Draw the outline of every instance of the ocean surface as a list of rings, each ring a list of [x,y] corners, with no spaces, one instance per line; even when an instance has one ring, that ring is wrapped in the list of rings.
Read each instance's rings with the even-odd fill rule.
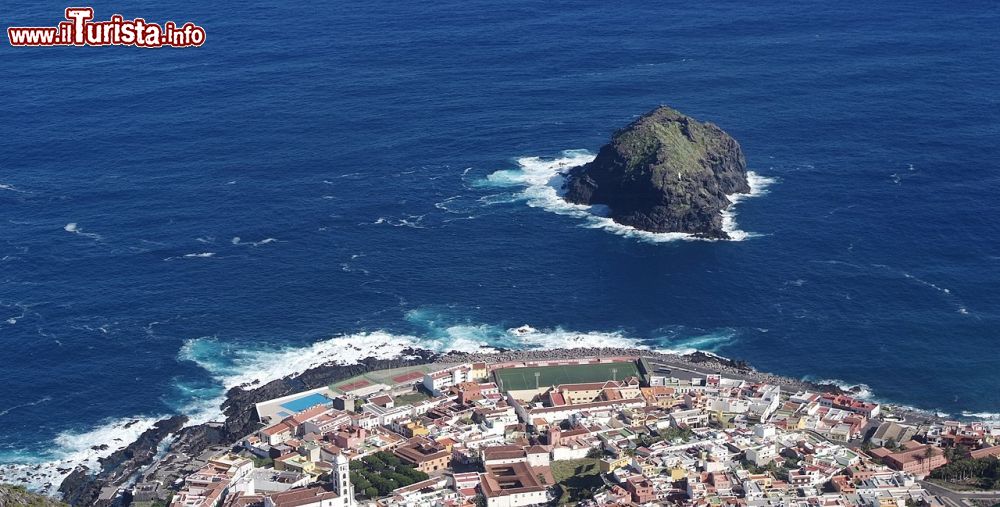
[[[997,207],[1000,178],[1000,9],[990,2],[696,2],[680,5],[465,0],[460,2],[159,2],[93,2],[98,20],[115,13],[157,21],[191,21],[205,27],[208,41],[198,49],[0,47],[0,459],[0,480],[13,481],[35,472],[34,487],[57,482],[67,469],[123,446],[159,417],[176,412],[211,420],[226,387],[288,374],[327,360],[396,354],[402,346],[471,350],[485,346],[534,348],[620,344],[667,350],[707,350],[789,376],[864,385],[866,396],[960,416],[1000,412],[1000,234]],[[726,221],[736,240],[713,242],[638,233],[557,199],[558,169],[588,160],[615,130],[660,103],[716,123],[741,142],[754,174],[754,195],[740,200]],[[64,4],[17,1],[5,3],[3,25],[49,26],[60,21]],[[523,336],[507,331],[525,324],[535,329]]]

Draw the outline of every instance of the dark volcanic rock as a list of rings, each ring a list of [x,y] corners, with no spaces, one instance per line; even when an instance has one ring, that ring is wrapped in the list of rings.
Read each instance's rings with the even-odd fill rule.
[[[352,365],[323,365],[294,376],[273,381],[263,385],[244,386],[230,389],[222,408],[226,418],[223,423],[211,423],[181,428],[188,418],[178,415],[161,421],[141,435],[137,441],[101,460],[102,467],[99,473],[93,473],[85,467],[78,467],[64,480],[59,489],[64,501],[74,506],[94,505],[103,488],[121,485],[153,461],[161,441],[171,433],[176,436],[169,451],[190,457],[195,456],[214,446],[228,446],[259,428],[255,407],[255,403],[326,385],[370,371],[429,363],[439,357],[434,352],[417,349],[407,349],[399,352],[408,358],[382,360],[369,358]],[[103,502],[110,506],[115,502]]]
[[[227,398],[222,407],[226,418],[223,424],[204,424],[181,429],[176,441],[172,445],[171,450],[189,455],[196,455],[213,446],[234,444],[240,439],[260,428],[255,408],[256,403],[323,386],[371,371],[408,366],[433,362],[438,356],[432,352],[420,349],[408,349],[400,352],[406,359],[400,358],[382,360],[368,357],[357,364],[345,365],[329,364],[316,367],[295,376],[283,378],[259,385],[232,388],[227,393]]]
[[[45,496],[29,492],[22,486],[17,486],[0,484],[0,506],[5,507],[65,507],[65,504]]]
[[[605,205],[610,209],[610,217],[617,222],[650,232],[683,232],[711,238],[729,238],[722,228],[722,211],[731,204],[728,194],[749,193],[745,158],[737,141],[713,124],[695,120],[668,107],[660,106],[614,134],[610,142],[601,148],[594,161],[569,170],[565,187],[565,200],[578,204]]]
[[[696,351],[692,353],[684,355],[683,357],[693,363],[700,364],[715,364],[730,368],[739,371],[752,371],[752,366],[747,362],[743,360],[735,360],[723,357],[705,353],[701,351]]]
[[[174,416],[158,422],[151,428],[142,433],[136,441],[100,460],[102,468],[99,473],[91,475],[86,467],[78,467],[61,483],[58,490],[63,494],[63,500],[72,505],[94,505],[103,487],[123,485],[127,480],[153,461],[158,451],[159,444],[169,435],[177,432],[188,420],[183,416]]]

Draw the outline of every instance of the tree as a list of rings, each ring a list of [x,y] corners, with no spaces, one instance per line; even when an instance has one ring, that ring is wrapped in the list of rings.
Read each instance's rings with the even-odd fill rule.
[[[393,454],[381,451],[374,455],[382,462],[389,466],[394,467],[399,467],[402,463],[400,458]]]
[[[593,459],[598,459],[603,458],[604,454],[603,450],[599,447],[595,447],[589,450],[586,457]]]

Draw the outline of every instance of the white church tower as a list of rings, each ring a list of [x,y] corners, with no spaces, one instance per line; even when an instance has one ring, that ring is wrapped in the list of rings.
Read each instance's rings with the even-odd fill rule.
[[[346,507],[353,507],[356,503],[354,489],[350,480],[349,469],[349,464],[350,460],[342,453],[338,453],[334,459],[336,478],[336,482],[337,494],[345,499],[342,505]]]

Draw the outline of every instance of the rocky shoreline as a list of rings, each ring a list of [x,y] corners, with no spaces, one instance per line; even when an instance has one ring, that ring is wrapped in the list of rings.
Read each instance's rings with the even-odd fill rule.
[[[323,386],[370,371],[432,363],[524,361],[528,360],[567,359],[585,356],[599,356],[608,357],[634,355],[655,359],[678,369],[704,374],[721,372],[724,376],[780,385],[785,390],[808,390],[852,394],[835,385],[814,383],[759,371],[744,361],[730,359],[702,352],[685,355],[664,354],[644,349],[624,348],[586,348],[581,349],[527,350],[507,350],[480,353],[452,352],[441,354],[421,349],[405,349],[399,358],[386,360],[370,358],[351,365],[328,364],[319,366],[298,374],[258,385],[249,385],[231,388],[221,409],[226,420],[184,427],[187,417],[177,416],[162,420],[141,435],[137,441],[101,460],[102,469],[96,473],[83,467],[74,470],[59,487],[63,500],[72,505],[89,505],[112,506],[127,504],[128,499],[112,494],[117,490],[132,483],[157,480],[166,485],[172,484],[200,467],[207,455],[225,450],[258,428],[255,410],[255,403]],[[911,421],[941,421],[936,414],[898,406],[888,406],[892,412]],[[161,448],[168,443],[166,452]]]

